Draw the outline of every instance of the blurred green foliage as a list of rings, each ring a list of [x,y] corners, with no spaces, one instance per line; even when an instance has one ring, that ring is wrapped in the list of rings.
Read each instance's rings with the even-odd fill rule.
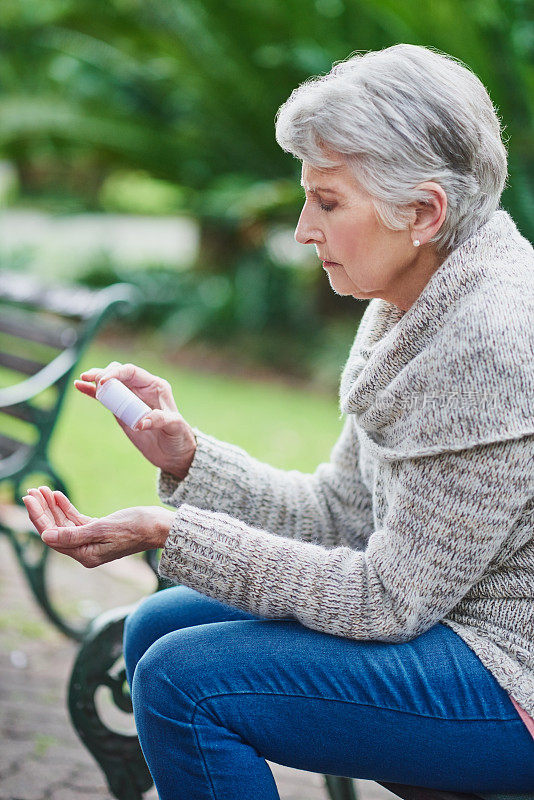
[[[340,369],[352,340],[365,303],[346,299],[352,312],[337,322],[327,321],[321,315],[316,293],[309,288],[316,280],[315,272],[280,264],[274,261],[264,248],[260,248],[252,256],[244,254],[224,273],[177,270],[161,265],[130,271],[103,257],[78,276],[78,282],[96,289],[117,282],[126,281],[138,287],[144,299],[144,306],[120,324],[138,337],[149,336],[152,329],[158,332],[153,341],[159,351],[170,348],[177,350],[198,339],[214,347],[233,348],[242,364],[260,363],[317,383],[332,390],[337,387]]]
[[[154,214],[163,215],[181,211],[186,208],[188,193],[183,187],[166,180],[154,178],[144,170],[136,170],[118,169],[111,173],[104,181],[98,196],[99,203],[104,211],[119,212],[133,214]]]
[[[0,154],[15,165],[22,196],[55,211],[95,210],[150,214],[189,214],[199,221],[201,232],[195,275],[162,269],[126,276],[104,259],[83,278],[91,284],[126,278],[141,284],[148,302],[142,323],[158,323],[164,333],[184,343],[200,334],[212,341],[235,340],[268,360],[278,358],[306,371],[311,349],[326,339],[333,315],[347,310],[354,326],[362,306],[333,294],[320,268],[312,272],[274,263],[265,243],[273,224],[295,225],[301,201],[297,162],[278,148],[274,136],[274,116],[279,106],[306,77],[328,71],[332,64],[353,52],[384,48],[400,41],[431,46],[463,60],[486,84],[503,120],[509,149],[510,181],[502,200],[525,235],[534,240],[534,28],[532,0],[351,0],[137,0],[2,0],[0,7]],[[317,364],[328,361],[317,354]]]
[[[112,170],[119,169],[143,170],[151,176],[190,189],[187,206],[200,217],[217,205],[210,193],[221,190],[220,179],[237,174],[242,185],[294,177],[297,164],[275,144],[272,122],[277,108],[304,78],[328,70],[332,63],[357,50],[378,49],[402,41],[436,47],[464,60],[488,87],[506,125],[510,143],[511,182],[503,200],[528,235],[533,231],[534,30],[532,0],[433,0],[423,5],[417,0],[265,0],[258,4],[242,0],[2,0],[0,7],[0,149],[17,164],[26,188],[42,185],[51,177],[91,207],[99,207],[100,188]],[[295,218],[296,196],[281,202],[283,214]]]

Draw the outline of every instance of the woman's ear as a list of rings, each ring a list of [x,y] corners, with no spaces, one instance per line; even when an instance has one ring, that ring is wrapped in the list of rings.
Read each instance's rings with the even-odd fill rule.
[[[416,188],[424,192],[427,198],[425,201],[420,201],[414,204],[415,215],[415,219],[412,225],[412,238],[417,239],[423,244],[425,244],[434,237],[441,227],[445,218],[447,206],[447,195],[443,188],[436,182],[429,181],[419,184]]]

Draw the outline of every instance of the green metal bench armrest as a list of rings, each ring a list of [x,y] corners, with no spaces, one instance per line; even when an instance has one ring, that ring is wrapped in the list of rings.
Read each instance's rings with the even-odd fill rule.
[[[52,386],[72,368],[78,359],[78,354],[73,348],[64,351],[37,373],[29,378],[14,385],[0,390],[0,409],[9,407],[20,403],[27,402],[39,394]]]
[[[93,316],[77,346],[66,349],[36,374],[18,384],[0,390],[0,409],[28,401],[41,392],[52,386],[68,373],[79,358],[85,346],[93,337],[95,332],[102,323],[105,316],[109,315],[112,310],[119,311],[118,306],[125,305],[125,310],[131,309],[139,305],[142,299],[139,291],[134,287],[128,284],[115,284],[101,290],[94,295],[92,301]]]

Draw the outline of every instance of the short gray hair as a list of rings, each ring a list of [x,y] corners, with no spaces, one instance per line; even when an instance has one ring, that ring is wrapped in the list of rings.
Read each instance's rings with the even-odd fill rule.
[[[425,181],[435,181],[445,190],[448,200],[446,219],[432,240],[440,251],[449,252],[471,236],[496,211],[507,177],[507,152],[502,140],[500,120],[484,85],[469,68],[449,55],[421,46],[399,44],[382,50],[353,55],[349,59],[335,64],[328,74],[309,79],[296,89],[278,111],[276,119],[276,138],[282,148],[315,168],[326,169],[336,166],[328,152],[338,155],[349,164],[357,181],[371,196],[378,216],[383,224],[394,230],[407,229],[411,217],[409,204],[428,199],[428,195],[414,187]]]

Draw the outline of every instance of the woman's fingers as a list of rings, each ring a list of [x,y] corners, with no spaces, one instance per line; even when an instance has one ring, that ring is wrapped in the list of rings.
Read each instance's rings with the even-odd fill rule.
[[[92,368],[81,374],[80,378],[73,383],[79,391],[92,397],[96,395],[96,385],[100,385],[112,378],[119,380],[131,389],[140,393],[144,400],[148,399],[143,390],[148,390],[154,398],[148,403],[154,406],[158,405],[161,409],[172,412],[177,412],[177,408],[170,385],[167,380],[154,375],[139,366],[129,363],[112,362],[105,368]]]
[[[93,398],[96,396],[96,387],[102,376],[105,372],[104,368],[93,367],[80,374],[80,378],[75,380],[74,383],[75,388],[82,393]],[[113,365],[118,365],[120,362],[112,362],[106,369]]]
[[[104,368],[92,368],[80,374],[81,380],[85,381],[94,382],[98,381],[104,372]]]
[[[53,526],[55,522],[48,506],[38,491],[34,489],[29,489],[27,495],[22,498],[31,521],[40,536],[46,528]]]
[[[95,518],[83,525],[53,526],[47,527],[42,534],[42,540],[56,551],[67,554],[89,568],[161,545],[164,540],[162,534],[170,528],[174,512],[158,507],[138,507],[123,509],[101,518]]]
[[[53,493],[57,504],[62,510],[69,521],[77,525],[83,525],[93,520],[93,518],[89,516],[81,514],[78,510],[64,494],[61,491],[57,490]]]
[[[179,413],[173,394],[171,385],[165,379],[160,379],[160,384],[158,387],[158,396],[159,406],[162,410],[174,413]]]
[[[39,489],[47,504],[53,517],[55,524],[59,526],[68,525],[70,524],[70,520],[66,516],[62,509],[57,504],[52,490],[47,486],[40,486]]]
[[[73,525],[81,526],[91,522],[94,518],[80,513],[61,491],[52,491],[48,486],[42,486],[37,489],[29,489],[28,494],[23,499],[31,520],[41,535],[45,529],[52,527],[69,527]]]
[[[98,520],[93,520],[85,525],[70,527],[51,527],[43,531],[42,538],[45,543],[62,552],[84,547],[94,544],[101,537],[102,532],[97,524]]]
[[[162,379],[150,373],[146,370],[140,367],[130,363],[122,364],[112,362],[104,371],[99,380],[101,384],[112,378],[116,378],[132,389],[137,389],[152,388],[163,382]]]
[[[146,430],[150,429],[155,430],[181,423],[183,419],[179,413],[158,409],[154,409],[139,421],[135,428],[138,430]]]
[[[98,367],[94,367],[81,373],[80,378],[81,379],[80,383],[84,382],[88,382],[99,383],[102,377],[109,371],[121,366],[120,362],[114,361],[104,368]]]
[[[74,387],[82,393],[87,395],[93,398],[96,396],[96,388],[95,384],[87,381],[77,379],[74,382]]]
[[[27,490],[29,496],[34,498],[38,503],[40,507],[41,512],[48,520],[51,525],[55,524],[55,520],[51,511],[45,499],[39,490],[40,489],[31,488]]]

